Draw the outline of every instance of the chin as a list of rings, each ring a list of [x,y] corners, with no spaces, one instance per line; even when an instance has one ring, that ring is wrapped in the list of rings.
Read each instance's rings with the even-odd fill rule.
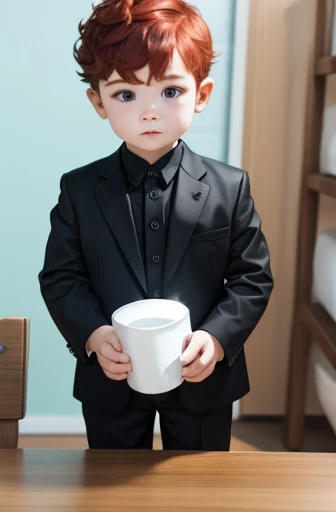
[[[160,135],[155,138],[151,139],[152,138],[146,138],[146,135],[142,140],[142,137],[138,143],[138,145],[145,147],[154,147],[158,148],[167,146],[174,143],[178,138],[174,139],[170,139],[168,140],[165,138],[164,140]]]
[[[154,141],[143,142],[135,143],[134,146],[136,146],[144,150],[157,150],[166,146],[170,144],[168,143],[164,143],[157,141],[152,140]]]

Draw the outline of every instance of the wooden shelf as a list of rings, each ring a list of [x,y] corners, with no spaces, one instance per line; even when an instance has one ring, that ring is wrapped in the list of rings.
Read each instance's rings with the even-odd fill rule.
[[[311,190],[336,198],[336,177],[329,175],[324,175],[317,173],[313,173],[308,176],[307,183],[307,187]]]
[[[334,74],[336,73],[336,55],[332,55],[334,56],[328,56],[320,57],[317,61],[315,71],[315,75],[319,76],[323,76],[327,75]]]
[[[324,353],[332,365],[336,370],[336,323],[319,303],[309,303],[307,304],[301,304],[300,313],[302,319],[309,330],[312,336],[319,344]]]
[[[336,55],[328,56],[324,55],[326,31],[332,28],[332,16],[328,7],[328,0],[314,0],[315,13],[314,18],[315,27],[312,33],[312,51],[310,57],[313,69],[309,67],[308,84],[306,97],[305,130],[301,176],[301,188],[299,214],[300,228],[298,232],[297,259],[297,275],[295,295],[295,310],[292,326],[290,364],[288,380],[287,405],[286,440],[287,447],[291,450],[301,450],[303,438],[307,384],[307,377],[309,369],[309,350],[311,338],[315,339],[332,366],[336,369],[336,324],[320,304],[311,302],[312,276],[312,266],[314,261],[319,211],[319,193],[336,199],[336,177],[319,173],[319,167],[325,103],[325,94],[328,75],[336,74]]]

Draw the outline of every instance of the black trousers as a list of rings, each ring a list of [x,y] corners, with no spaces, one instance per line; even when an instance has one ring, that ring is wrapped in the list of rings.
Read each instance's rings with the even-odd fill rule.
[[[126,408],[119,412],[113,413],[108,413],[82,405],[82,410],[86,426],[89,448],[98,449],[153,449],[153,433],[156,410],[159,414],[159,417],[163,449],[174,450],[229,451],[231,438],[232,410],[232,402],[216,409],[198,412],[189,410],[181,403],[179,395],[179,387],[166,393],[151,395],[144,394],[131,390],[131,398]]]

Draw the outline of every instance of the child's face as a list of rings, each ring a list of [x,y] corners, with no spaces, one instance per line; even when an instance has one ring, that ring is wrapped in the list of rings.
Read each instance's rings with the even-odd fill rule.
[[[91,89],[88,89],[87,94],[99,115],[104,119],[108,118],[112,128],[116,135],[126,142],[127,147],[133,152],[152,163],[174,147],[175,142],[187,131],[192,121],[194,112],[200,112],[205,108],[214,84],[213,80],[207,77],[201,84],[197,92],[194,76],[187,72],[179,53],[175,51],[171,62],[164,75],[177,75],[182,77],[165,79],[158,83],[153,77],[149,86],[145,86],[149,73],[148,65],[136,72],[136,76],[144,83],[136,86],[123,81],[115,69],[107,81],[101,80],[99,84],[100,88],[100,96]],[[118,83],[108,84],[113,80],[122,80]],[[160,132],[152,135],[147,132]]]

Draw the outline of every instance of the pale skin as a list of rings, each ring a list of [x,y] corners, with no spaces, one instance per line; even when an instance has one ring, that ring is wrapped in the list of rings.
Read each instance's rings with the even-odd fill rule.
[[[178,144],[178,140],[188,129],[191,124],[194,113],[201,113],[208,103],[215,81],[207,76],[196,91],[195,77],[187,71],[179,54],[175,51],[172,59],[165,73],[165,77],[171,77],[160,81],[152,80],[148,86],[146,85],[149,74],[148,65],[137,71],[136,76],[144,83],[135,85],[124,82],[115,70],[107,80],[101,80],[99,84],[99,94],[90,87],[87,91],[87,96],[101,119],[108,119],[115,134],[126,142],[128,149],[152,164]],[[187,335],[182,342],[181,362],[183,367],[182,379],[191,382],[200,382],[207,378],[214,370],[216,363],[224,358],[224,350],[216,337],[205,331],[199,330]],[[123,353],[122,345],[112,326],[106,325],[100,327],[93,332],[86,343],[86,350],[96,352],[98,362],[107,377],[114,380],[123,380],[132,369],[129,356]],[[155,135],[144,134],[150,131],[160,132]],[[118,83],[109,84],[117,79]]]

